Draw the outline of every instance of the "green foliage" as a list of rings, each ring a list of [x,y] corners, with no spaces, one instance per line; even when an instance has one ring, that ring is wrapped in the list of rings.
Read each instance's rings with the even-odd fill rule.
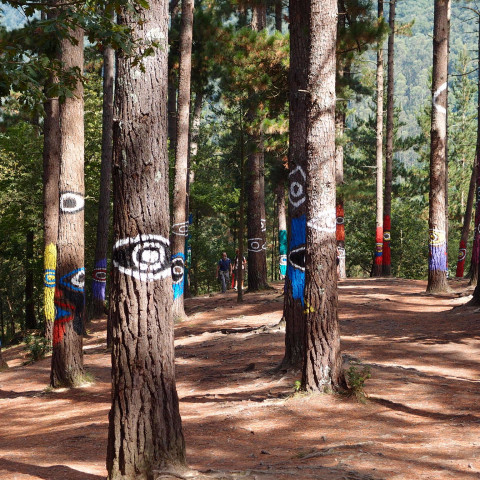
[[[369,366],[364,366],[360,369],[360,365],[351,365],[346,372],[346,376],[348,387],[349,387],[348,394],[355,397],[359,402],[364,403],[366,402],[367,396],[365,389],[365,381],[371,378],[371,371]]]
[[[44,358],[51,351],[51,347],[46,339],[42,336],[29,334],[25,338],[25,345],[24,350],[26,350],[28,359],[27,364],[33,363]]]

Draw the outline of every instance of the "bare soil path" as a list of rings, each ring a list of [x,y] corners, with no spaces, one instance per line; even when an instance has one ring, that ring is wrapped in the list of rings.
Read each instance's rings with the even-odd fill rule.
[[[280,284],[272,291],[246,295],[244,305],[237,305],[235,292],[186,300],[186,307],[190,319],[176,327],[177,380],[189,465],[209,478],[274,480],[293,479],[357,480],[480,479],[480,309],[460,306],[467,302],[465,282],[453,282],[454,295],[438,297],[424,295],[425,282],[390,279],[346,280],[339,285],[342,346],[345,363],[356,362],[370,366],[372,375],[366,386],[369,399],[365,405],[339,395],[293,396],[297,372],[270,373],[283,356],[284,332],[278,325],[282,313],[283,299]],[[105,319],[93,322],[85,342],[85,364],[96,380],[93,385],[71,390],[48,391],[49,358],[24,367],[24,352],[20,346],[8,349],[3,353],[11,368],[0,373],[0,480],[102,480],[106,478],[105,459],[110,393],[110,357],[105,348]]]

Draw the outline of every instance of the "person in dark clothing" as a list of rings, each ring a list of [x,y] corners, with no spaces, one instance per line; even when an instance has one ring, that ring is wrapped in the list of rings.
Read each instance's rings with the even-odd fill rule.
[[[223,251],[222,256],[217,265],[216,277],[220,279],[222,289],[222,293],[226,293],[227,286],[229,286],[229,280],[232,273],[232,264],[231,260],[227,257],[227,253]]]

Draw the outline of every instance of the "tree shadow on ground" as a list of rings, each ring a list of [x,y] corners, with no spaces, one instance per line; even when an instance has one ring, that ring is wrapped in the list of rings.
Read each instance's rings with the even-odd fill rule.
[[[67,480],[104,480],[103,476],[88,473],[73,469],[64,465],[54,465],[47,467],[43,467],[35,465],[34,469],[35,471],[35,475],[40,478],[46,480],[57,480],[61,478]],[[31,475],[32,470],[32,466],[24,463],[5,459],[6,458],[0,458],[0,470],[2,469],[17,473],[21,473]]]

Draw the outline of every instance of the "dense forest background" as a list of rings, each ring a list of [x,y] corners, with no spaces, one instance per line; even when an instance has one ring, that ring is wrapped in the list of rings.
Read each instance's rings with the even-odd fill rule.
[[[243,156],[244,116],[240,103],[242,82],[249,82],[256,72],[238,73],[243,65],[235,65],[235,55],[225,47],[224,58],[216,57],[207,66],[197,59],[193,72],[193,98],[202,95],[204,99],[199,133],[196,139],[198,150],[192,162],[190,250],[190,290],[194,295],[218,289],[214,273],[215,264],[224,249],[233,258],[239,224],[238,209],[240,190],[240,160]],[[428,265],[428,176],[432,47],[433,3],[429,0],[399,0],[397,6],[398,33],[395,48],[395,98],[396,106],[395,173],[392,221],[392,267],[394,275],[407,278],[426,278]],[[24,313],[25,274],[33,273],[37,315],[41,319],[43,275],[42,208],[42,125],[34,99],[14,93],[3,103],[0,136],[0,313],[4,334],[11,337]],[[375,52],[371,50],[355,60],[353,71],[362,88],[361,93],[349,92],[347,112],[347,130],[343,138],[337,140],[345,145],[345,183],[339,189],[345,199],[345,216],[347,272],[348,276],[367,276],[370,271],[375,242],[375,182],[373,166],[375,157]],[[476,71],[478,18],[465,8],[469,2],[453,2],[452,10],[449,98],[449,271],[455,269],[459,239],[476,142]],[[102,95],[101,82],[101,55],[94,45],[86,49],[85,115],[86,134],[85,155],[86,205],[85,210],[85,230],[86,272],[92,272],[99,187]],[[275,185],[284,177],[288,143],[286,123],[288,107],[271,104],[272,117],[263,119],[267,126],[266,187],[268,274],[271,280],[278,279],[278,254]],[[276,86],[285,81],[288,61],[288,29],[285,21],[282,34],[273,32],[274,18],[269,16],[271,37],[263,39],[263,45],[278,53],[275,65],[277,78],[268,79]],[[219,34],[218,24],[201,6],[196,13],[194,47],[207,49],[213,44],[227,40]],[[7,30],[17,28],[25,21],[24,13],[5,6],[1,22]],[[471,239],[467,251],[467,272],[471,248]],[[255,62],[255,57],[246,60],[245,64]],[[218,68],[224,62],[229,68]]]

